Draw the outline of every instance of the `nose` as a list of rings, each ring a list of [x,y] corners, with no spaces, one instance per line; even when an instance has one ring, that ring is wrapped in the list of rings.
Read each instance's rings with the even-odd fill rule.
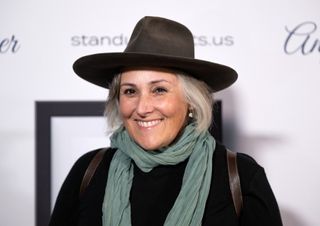
[[[151,113],[153,112],[154,108],[152,97],[150,94],[142,93],[141,94],[138,99],[137,102],[136,110],[137,114],[141,116],[142,117],[146,116]]]

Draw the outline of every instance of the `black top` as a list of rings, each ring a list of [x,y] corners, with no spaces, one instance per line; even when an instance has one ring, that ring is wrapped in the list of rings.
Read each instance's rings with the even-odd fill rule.
[[[211,186],[202,223],[203,226],[234,226],[238,225],[249,226],[280,226],[282,225],[278,206],[263,169],[250,156],[243,154],[238,154],[237,158],[244,204],[239,221],[236,215],[230,191],[227,172],[226,153],[224,146],[217,144],[213,157],[213,170]],[[102,226],[102,206],[110,162],[115,151],[114,149],[109,149],[106,153],[100,165],[81,199],[79,199],[79,190],[83,175],[90,161],[98,150],[89,152],[81,157],[72,168],[63,184],[57,199],[50,221],[50,226]],[[180,190],[184,171],[188,160],[173,166],[159,166],[154,168],[151,172],[147,173],[143,172],[134,164],[134,177],[130,195],[132,226],[162,226],[167,215],[173,205]]]

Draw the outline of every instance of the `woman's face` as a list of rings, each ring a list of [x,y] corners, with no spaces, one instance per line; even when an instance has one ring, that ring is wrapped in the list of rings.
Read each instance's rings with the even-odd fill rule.
[[[185,123],[188,110],[188,105],[183,95],[180,83],[176,75],[170,72],[147,69],[140,69],[136,70],[130,70],[123,72],[121,76],[119,101],[120,107],[120,113],[125,127],[130,135],[140,146],[146,150],[155,150],[167,146],[172,143]]]

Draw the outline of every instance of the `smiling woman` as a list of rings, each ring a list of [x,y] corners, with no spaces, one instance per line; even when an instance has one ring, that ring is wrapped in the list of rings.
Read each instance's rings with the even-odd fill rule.
[[[233,226],[237,225],[254,226],[278,226],[282,224],[277,204],[263,170],[252,158],[240,153],[237,158],[243,196],[243,207],[239,218],[233,204],[227,172],[226,148],[212,137],[208,130],[212,122],[212,93],[228,87],[237,79],[237,74],[232,68],[216,63],[194,59],[194,45],[192,33],[183,25],[165,18],[153,17],[144,17],[137,23],[124,53],[107,53],[90,55],[78,59],[74,65],[75,72],[84,79],[94,84],[110,89],[105,112],[108,122],[114,129],[110,140],[112,145],[104,155],[88,187],[79,197],[80,184],[89,164],[99,150],[90,152],[81,157],[72,168],[61,189],[50,222],[51,226],[65,225],[72,226],[78,225],[105,226],[125,225],[148,226],[189,226],[208,225]]]
[[[124,71],[121,76],[119,103],[120,111],[124,126],[132,138],[143,148],[147,150],[156,150],[167,146],[172,143],[181,129],[187,123],[187,115],[189,107],[183,94],[181,86],[177,77],[175,74],[163,71],[149,70],[139,70]]]

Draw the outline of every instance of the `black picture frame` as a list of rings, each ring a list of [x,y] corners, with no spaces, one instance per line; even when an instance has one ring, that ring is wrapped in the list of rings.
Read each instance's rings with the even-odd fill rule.
[[[104,107],[105,101],[38,101],[35,103],[36,117],[36,192],[35,199],[36,209],[36,226],[41,226],[48,225],[51,212],[51,147],[51,119],[54,117],[82,117],[103,116]],[[221,101],[216,101],[213,114],[214,116],[214,122],[211,127],[210,131],[217,140],[222,141],[222,105]]]

